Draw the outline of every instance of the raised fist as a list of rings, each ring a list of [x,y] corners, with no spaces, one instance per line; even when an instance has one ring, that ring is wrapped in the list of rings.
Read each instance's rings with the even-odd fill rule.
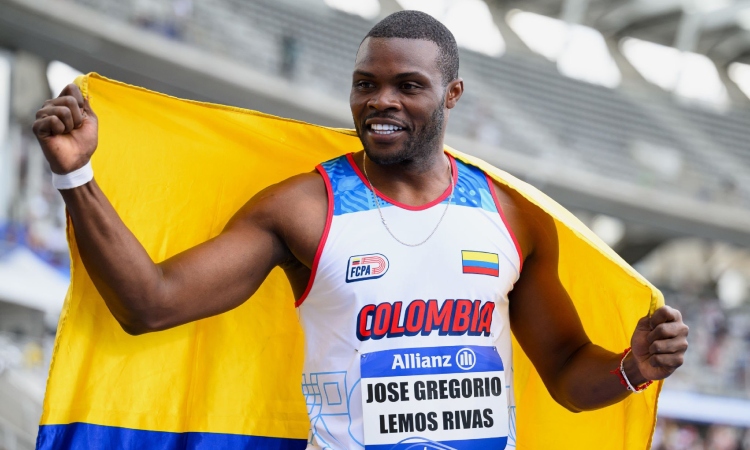
[[[83,166],[89,161],[97,146],[98,140],[98,120],[89,103],[89,99],[84,99],[81,92],[75,84],[68,84],[58,97],[45,102],[42,108],[37,111],[36,118],[32,128],[40,144],[52,171],[57,174],[67,174]]]

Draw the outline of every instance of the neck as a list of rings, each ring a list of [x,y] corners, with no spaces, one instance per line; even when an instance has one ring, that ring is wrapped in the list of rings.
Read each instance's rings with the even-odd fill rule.
[[[429,203],[442,195],[450,186],[451,169],[449,159],[442,150],[433,152],[423,159],[406,161],[396,164],[380,165],[367,158],[364,151],[354,154],[354,160],[361,170],[367,172],[367,176],[375,189],[384,195],[406,205],[413,206],[419,206]]]

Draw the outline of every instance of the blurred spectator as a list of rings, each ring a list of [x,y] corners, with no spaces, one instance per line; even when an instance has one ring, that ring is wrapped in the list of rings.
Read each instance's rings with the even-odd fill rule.
[[[192,0],[164,0],[160,1],[148,0],[135,0],[133,4],[133,18],[135,23],[141,27],[158,33],[170,38],[177,39],[182,39],[184,35],[185,22],[189,19],[192,14],[193,8]]]
[[[706,444],[707,448],[715,450],[737,450],[740,443],[740,439],[742,431],[734,427],[722,425],[711,425],[708,430]]]
[[[690,347],[686,355],[685,364],[665,385],[668,389],[690,390],[707,394],[746,398],[750,400],[750,307],[746,285],[750,277],[750,251],[725,244],[691,238],[671,240],[660,246],[637,264],[638,270],[664,291],[666,303],[681,309],[684,320],[690,327]]]
[[[750,429],[745,429],[719,424],[708,425],[667,419],[658,419],[657,425],[652,444],[652,450],[750,450]]]

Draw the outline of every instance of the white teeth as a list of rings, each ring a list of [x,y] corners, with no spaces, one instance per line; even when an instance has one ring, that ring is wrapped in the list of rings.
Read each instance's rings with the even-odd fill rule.
[[[391,134],[396,131],[402,130],[402,128],[391,124],[371,124],[371,129],[378,134]]]

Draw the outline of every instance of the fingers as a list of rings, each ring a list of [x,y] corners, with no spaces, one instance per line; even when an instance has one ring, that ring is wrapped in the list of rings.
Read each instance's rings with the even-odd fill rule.
[[[680,312],[672,307],[664,306],[655,311],[652,315],[640,319],[636,326],[631,342],[633,354],[637,361],[642,375],[651,380],[663,379],[671,375],[684,361],[684,356],[688,348],[687,338],[689,331],[688,325],[684,324]]]
[[[81,123],[80,111],[75,111],[65,106],[50,106],[46,108],[42,114],[37,114],[37,118],[44,118],[48,116],[56,116],[64,126],[63,132],[69,132],[75,128],[77,124]]]
[[[37,121],[42,120],[38,125],[36,122],[33,128],[38,136],[54,135],[58,134],[67,133],[83,125],[84,111],[79,107],[77,99],[72,96],[62,96],[57,98],[46,101],[41,109],[37,111],[36,117]],[[44,120],[50,117],[56,117],[58,120]],[[43,132],[41,135],[37,131]]]
[[[688,346],[687,340],[683,338],[676,338],[672,339],[658,340],[651,343],[649,347],[649,353],[653,355],[677,353],[683,353],[687,350]]]
[[[670,322],[661,324],[654,328],[647,336],[647,342],[652,343],[659,340],[663,340],[681,337],[686,338],[689,332],[689,327],[681,322]]]
[[[62,134],[66,131],[66,126],[58,116],[51,115],[36,120],[33,125],[32,129],[35,135],[40,138]]]
[[[649,362],[652,367],[659,368],[663,368],[670,369],[670,372],[673,371],[679,367],[684,363],[684,353],[674,353],[670,354],[663,354],[655,355],[649,358]]]
[[[72,83],[66,86],[61,92],[58,98],[65,97],[69,96],[75,99],[76,103],[79,107],[83,107],[84,103],[84,99],[82,94],[78,86]]]
[[[660,324],[667,322],[681,322],[682,318],[681,314],[678,310],[666,305],[656,310],[650,318],[650,324],[652,329],[656,327]]]
[[[83,112],[82,108],[83,104],[79,104],[77,99],[71,96],[66,96],[60,97],[51,100],[51,105],[58,106],[67,108],[70,112],[73,120],[74,126],[76,128],[80,127],[83,121]]]
[[[52,134],[59,134],[68,133],[81,125],[82,121],[81,110],[72,110],[65,106],[56,106],[50,105],[37,112],[37,120],[42,120],[53,117],[58,120],[48,120],[46,123],[62,124],[62,129],[56,125],[49,129],[55,132]]]
[[[678,311],[677,310],[667,311],[666,316],[674,317],[675,321],[667,321],[656,325],[646,337],[649,344],[648,351],[651,356],[647,359],[652,367],[669,369],[670,373],[683,364],[685,352],[688,350],[688,344],[687,337],[689,333],[689,327],[683,323]],[[677,311],[677,315],[673,314]]]

